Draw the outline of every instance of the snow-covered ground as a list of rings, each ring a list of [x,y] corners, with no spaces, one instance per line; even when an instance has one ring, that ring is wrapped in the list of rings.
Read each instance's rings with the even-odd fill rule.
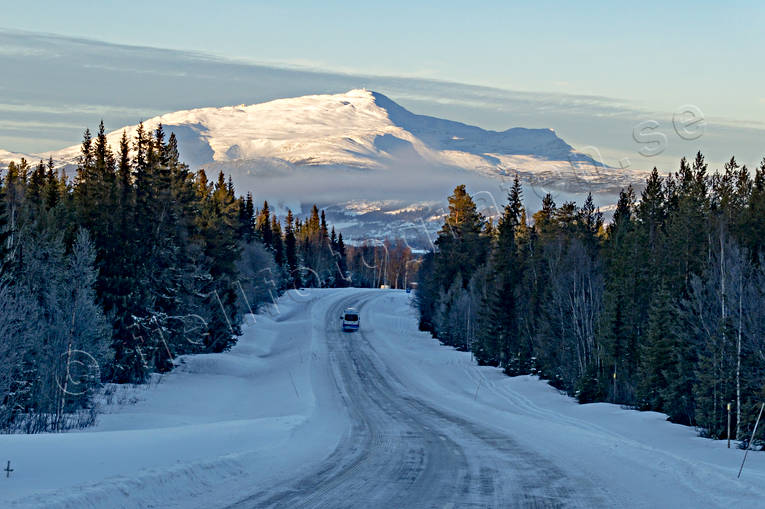
[[[507,377],[497,368],[476,366],[468,353],[441,346],[426,333],[416,332],[416,322],[412,312],[405,312],[405,299],[394,294],[376,300],[374,311],[367,311],[384,330],[377,329],[375,348],[412,391],[457,413],[507,430],[572,475],[584,473],[603,489],[617,507],[765,507],[765,453],[750,453],[741,480],[736,479],[744,452],[735,448],[727,449],[725,441],[714,441],[698,437],[694,429],[666,421],[666,415],[653,412],[640,412],[605,403],[581,405],[544,382],[533,376]]]
[[[693,429],[666,422],[663,415],[625,410],[610,404],[580,405],[534,377],[507,378],[498,369],[475,366],[469,354],[441,346],[426,333],[419,332],[408,294],[400,291],[343,289],[288,292],[275,307],[248,325],[238,344],[228,353],[183,357],[181,365],[150,388],[135,390],[138,403],[109,408],[92,430],[62,434],[0,436],[0,463],[10,459],[13,473],[1,481],[0,507],[256,507],[305,500],[290,506],[356,505],[364,495],[381,507],[387,497],[398,497],[399,505],[423,506],[406,493],[436,485],[446,501],[507,506],[527,505],[629,507],[762,507],[765,499],[765,453],[751,453],[740,481],[735,478],[744,452],[697,436]],[[361,307],[361,333],[339,334],[338,310],[351,302]],[[388,468],[400,456],[401,466]]]
[[[10,458],[14,471],[0,491],[0,506],[23,507],[214,507],[241,487],[241,483],[268,482],[308,461],[330,454],[349,422],[341,407],[332,405],[330,378],[319,376],[313,358],[326,360],[322,338],[314,334],[317,323],[323,326],[330,295],[320,293],[299,294],[293,290],[279,301],[279,314],[248,317],[241,339],[229,353],[181,357],[181,365],[149,390],[137,390],[139,401],[101,416],[96,426],[86,431],[61,434],[0,436],[0,449],[4,461]]]

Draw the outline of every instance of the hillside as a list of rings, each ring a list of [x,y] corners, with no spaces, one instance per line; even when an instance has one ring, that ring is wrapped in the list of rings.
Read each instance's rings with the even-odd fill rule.
[[[352,90],[342,94],[306,96],[276,100],[260,104],[202,108],[173,112],[143,121],[148,131],[162,124],[166,132],[175,133],[182,159],[192,167],[230,173],[239,189],[253,191],[258,200],[269,199],[280,214],[289,208],[300,214],[312,201],[329,210],[332,221],[345,225],[348,235],[356,240],[369,236],[402,235],[401,231],[419,223],[435,225],[444,204],[442,200],[455,185],[465,182],[474,192],[483,193],[489,214],[503,203],[509,181],[518,173],[524,185],[529,208],[536,208],[543,195],[550,191],[558,200],[581,200],[590,191],[600,206],[612,205],[621,187],[642,181],[643,173],[607,167],[574,149],[550,129],[511,128],[504,131],[492,131],[458,122],[412,113],[381,93],[364,90]],[[62,150],[31,155],[0,152],[0,163],[24,156],[31,160],[52,157],[57,166],[74,167],[80,149],[78,144]],[[134,138],[137,124],[112,131],[107,138],[115,148],[123,131]]]

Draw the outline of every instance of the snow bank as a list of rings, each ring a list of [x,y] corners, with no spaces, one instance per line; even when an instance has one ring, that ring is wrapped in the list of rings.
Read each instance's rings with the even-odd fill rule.
[[[336,384],[327,348],[326,325],[330,308],[359,289],[290,291],[270,315],[258,315],[231,352],[183,357],[178,368],[154,385],[136,390],[137,403],[108,409],[93,429],[62,434],[0,436],[0,463],[10,459],[15,472],[2,482],[1,507],[212,507],[232,503],[273,484],[299,478],[329,456],[350,429],[350,417]],[[441,346],[426,333],[419,332],[409,293],[380,289],[361,310],[365,333],[387,376],[406,393],[434,407],[502,432],[550,461],[572,479],[587,477],[603,491],[603,498],[623,507],[762,507],[765,494],[765,453],[751,453],[741,479],[735,479],[744,451],[725,448],[726,443],[698,438],[694,429],[666,422],[665,416],[651,412],[642,413],[607,404],[580,405],[533,376],[508,378],[495,368],[476,366],[469,354]]]
[[[583,405],[533,376],[507,377],[497,368],[476,366],[469,353],[442,346],[427,333],[417,331],[416,315],[410,304],[411,296],[399,291],[390,291],[362,311],[362,321],[374,326],[376,342],[372,345],[402,386],[413,395],[449,411],[510,433],[575,477],[585,472],[611,499],[621,500],[624,507],[765,507],[765,454],[750,452],[741,480],[736,479],[744,452],[735,448],[727,449],[726,442],[699,438],[693,428],[668,422],[665,415],[654,412],[639,412],[604,403]]]
[[[235,499],[263,484],[282,477],[330,454],[348,426],[347,416],[334,393],[321,336],[314,334],[317,322],[322,329],[327,308],[333,302],[332,292],[299,294],[293,290],[279,301],[279,315],[248,317],[243,336],[229,353],[185,356],[179,360],[179,366],[154,386],[135,389],[138,402],[118,408],[108,408],[95,427],[78,433],[0,436],[1,460],[11,460],[14,471],[2,484],[0,507],[155,507],[160,500],[162,507],[208,507]],[[119,399],[131,399],[123,393]]]

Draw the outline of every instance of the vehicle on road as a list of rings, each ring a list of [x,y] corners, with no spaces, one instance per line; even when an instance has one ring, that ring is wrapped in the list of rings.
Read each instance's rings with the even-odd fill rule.
[[[359,316],[358,311],[353,308],[347,308],[341,317],[342,321],[342,325],[343,331],[354,331],[359,329]]]

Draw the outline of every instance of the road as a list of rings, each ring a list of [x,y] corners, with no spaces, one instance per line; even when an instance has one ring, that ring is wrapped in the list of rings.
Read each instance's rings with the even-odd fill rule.
[[[183,356],[174,370],[148,386],[122,387],[112,403],[106,401],[97,425],[80,433],[0,436],[0,447],[15,469],[0,491],[0,506],[22,508],[93,508],[244,509],[277,507],[298,508],[627,507],[760,508],[765,497],[765,454],[750,453],[743,477],[737,478],[743,451],[698,436],[694,429],[668,422],[663,414],[628,410],[608,403],[581,405],[533,376],[507,377],[497,368],[477,366],[469,354],[445,347],[418,328],[408,295],[401,291],[351,289],[290,290],[271,308],[248,318],[238,343],[227,352]],[[361,329],[353,333],[341,332],[340,312],[351,305],[360,309]]]
[[[382,295],[380,291],[363,291],[339,298],[328,310],[325,319],[325,333],[335,386],[351,418],[352,426],[330,456],[300,471],[298,475],[261,488],[229,507],[234,508],[289,507],[387,507],[391,508],[508,507],[540,508],[555,507],[607,507],[613,505],[586,479],[569,477],[550,461],[524,446],[510,433],[483,425],[479,414],[472,419],[451,412],[406,388],[374,348],[378,333],[362,321],[360,331],[346,334],[340,330],[338,318],[346,306],[359,308],[363,318],[374,306],[374,301]]]

